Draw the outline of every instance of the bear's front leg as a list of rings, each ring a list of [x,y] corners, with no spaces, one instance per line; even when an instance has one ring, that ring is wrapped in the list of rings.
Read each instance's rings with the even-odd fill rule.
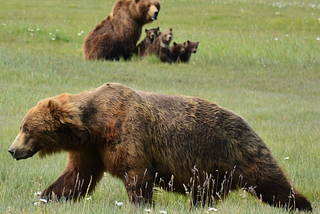
[[[64,196],[67,200],[72,199],[77,199],[82,196],[84,196],[87,192],[91,192],[95,188],[96,184],[103,176],[104,169],[104,165],[100,157],[98,152],[93,150],[89,150],[85,151],[69,152],[69,161],[67,166],[62,175],[52,184],[43,191],[41,195],[41,199],[54,200],[58,200]]]

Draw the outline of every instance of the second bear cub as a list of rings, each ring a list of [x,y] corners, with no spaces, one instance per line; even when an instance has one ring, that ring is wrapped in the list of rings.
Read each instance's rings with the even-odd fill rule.
[[[173,63],[173,60],[171,54],[170,44],[173,38],[172,29],[171,27],[170,29],[161,33],[160,34],[155,40],[147,49],[144,55],[148,55],[155,54],[159,59],[160,57],[161,62],[172,63]]]

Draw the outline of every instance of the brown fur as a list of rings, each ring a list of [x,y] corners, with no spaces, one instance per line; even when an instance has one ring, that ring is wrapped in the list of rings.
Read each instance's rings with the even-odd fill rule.
[[[188,40],[188,41],[184,43],[186,51],[185,52],[185,53],[180,56],[181,63],[182,62],[188,62],[190,59],[192,53],[194,53],[194,55],[197,51],[197,47],[198,49],[199,42],[192,42]]]
[[[146,29],[145,30],[146,35],[145,39],[140,42],[137,46],[135,50],[135,54],[139,56],[143,56],[146,50],[154,41],[160,34],[159,27],[158,28],[148,29],[150,30]]]
[[[171,42],[173,38],[172,29],[171,27],[169,30],[160,33],[160,34],[155,40],[147,49],[145,53],[145,55],[149,55],[153,54],[157,56],[161,61],[161,62],[170,63],[170,65],[173,61],[171,54],[170,45]]]
[[[112,11],[108,17],[103,20],[86,36],[83,47],[84,59],[95,59],[117,60],[121,57],[128,59],[133,51],[141,35],[143,25],[151,22],[156,19],[160,9],[160,3],[156,0],[119,0],[114,5]]]
[[[220,195],[223,199],[231,190],[241,187],[245,187],[253,189],[252,193],[270,205],[294,207],[300,210],[312,210],[310,203],[303,195],[296,191],[292,193],[293,189],[266,145],[243,118],[211,102],[199,98],[177,95],[168,95],[137,91],[120,84],[110,83],[93,90],[74,95],[64,94],[43,100],[27,113],[21,125],[21,131],[9,150],[13,157],[18,160],[30,157],[39,151],[41,156],[64,150],[69,152],[69,163],[61,176],[51,185],[42,192],[41,198],[51,198],[53,193],[59,198],[64,195],[68,199],[84,196],[90,183],[89,192],[93,190],[105,171],[107,171],[124,182],[130,199],[133,203],[152,202],[152,187],[154,183],[159,185],[159,178],[163,179],[163,184],[168,184],[174,175],[173,188],[175,192],[186,193],[183,184],[188,184],[196,167],[199,176],[196,180],[203,183],[206,178],[203,172],[213,175],[215,183],[212,190],[214,196]],[[193,194],[193,203],[197,204],[200,200],[198,194]]]
[[[185,44],[183,43],[177,43],[173,42],[173,46],[171,48],[171,55],[174,62],[179,62],[181,61],[180,57],[184,54],[185,54],[186,50],[185,49]]]

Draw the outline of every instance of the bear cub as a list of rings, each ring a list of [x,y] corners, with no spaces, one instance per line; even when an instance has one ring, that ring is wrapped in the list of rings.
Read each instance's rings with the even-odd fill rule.
[[[172,28],[171,28],[168,30],[160,33],[160,34],[155,40],[153,44],[150,45],[147,49],[144,56],[154,54],[159,58],[160,58],[161,62],[170,63],[170,64],[174,62],[173,61],[171,54],[170,44],[173,38]]]
[[[180,58],[181,62],[188,62],[190,58],[192,53],[194,53],[194,55],[197,51],[197,47],[198,49],[199,42],[192,42],[188,40],[188,41],[184,43],[185,47],[185,53],[181,54]]]
[[[171,52],[172,58],[174,62],[180,62],[181,60],[181,56],[186,53],[185,44],[183,43],[179,43],[173,42],[173,46],[171,48]]]
[[[159,35],[160,33],[159,27],[155,28],[149,29],[145,29],[146,37],[136,46],[135,50],[135,54],[139,56],[143,56],[146,50],[155,40]]]

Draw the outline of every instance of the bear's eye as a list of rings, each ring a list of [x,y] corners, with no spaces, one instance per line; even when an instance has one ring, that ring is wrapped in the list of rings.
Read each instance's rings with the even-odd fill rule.
[[[24,127],[23,130],[24,133],[29,133],[29,129],[26,127]]]
[[[152,6],[150,5],[150,4],[146,6],[148,7]]]

